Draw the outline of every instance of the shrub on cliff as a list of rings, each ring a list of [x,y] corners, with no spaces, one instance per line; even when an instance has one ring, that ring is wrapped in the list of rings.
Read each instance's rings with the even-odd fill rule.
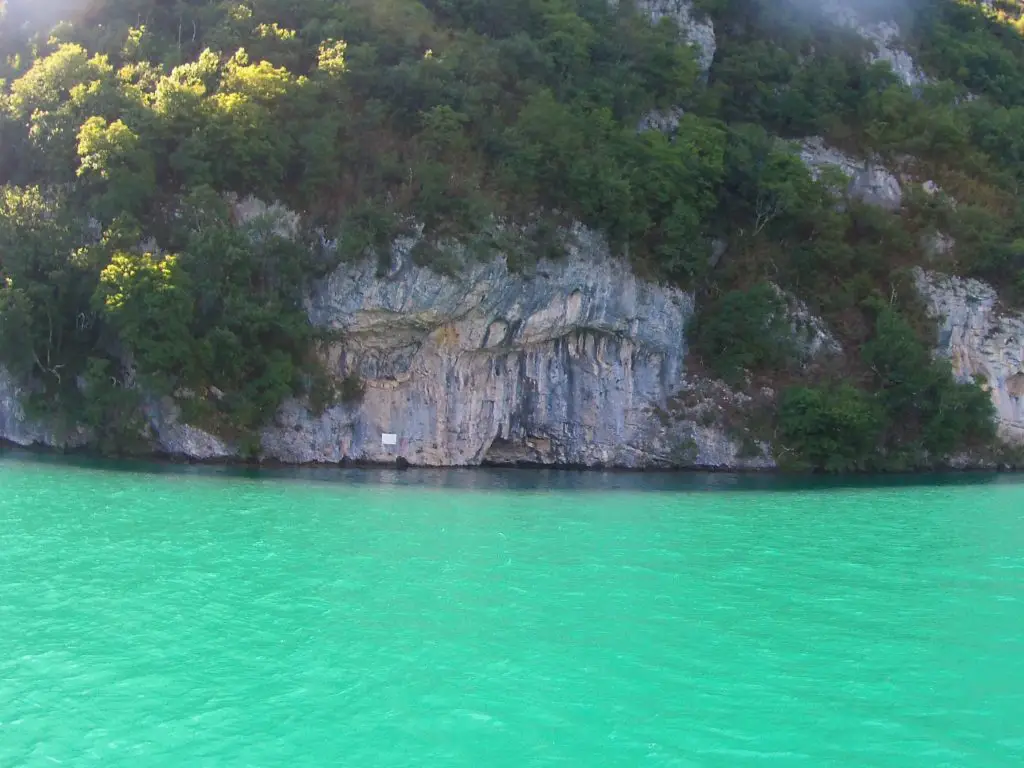
[[[786,303],[775,288],[767,284],[758,284],[746,289],[729,291],[702,309],[691,326],[690,337],[695,352],[716,376],[733,385],[738,384],[747,371],[778,370],[785,367],[793,358],[796,352],[793,330],[788,317]]]
[[[787,469],[824,471],[830,473],[860,471],[879,467],[876,452],[883,424],[883,413],[868,394],[848,384],[832,386],[788,388],[781,396],[779,409],[776,454],[780,466]]]
[[[905,318],[888,306],[878,308],[874,337],[864,346],[863,357],[873,376],[872,390],[859,389],[850,384],[790,387],[782,393],[777,420],[777,453],[781,467],[836,472],[870,469],[901,470],[938,466],[951,456],[991,444],[995,437],[994,409],[988,394],[975,382],[960,383],[954,380],[948,362],[934,359]]]
[[[885,449],[894,462],[900,461],[912,463],[933,462],[974,446],[987,444],[995,438],[994,407],[988,394],[975,382],[960,383],[954,380],[948,361],[934,359],[907,321],[891,308],[885,307],[878,312],[874,337],[865,345],[862,355],[873,375],[877,389],[876,399],[886,415]]]

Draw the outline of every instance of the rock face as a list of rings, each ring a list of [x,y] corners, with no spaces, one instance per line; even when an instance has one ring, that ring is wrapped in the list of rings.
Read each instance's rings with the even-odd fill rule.
[[[915,271],[916,286],[940,325],[938,353],[950,359],[955,373],[962,380],[980,377],[988,389],[997,411],[1000,435],[1004,440],[1016,444],[1024,444],[1024,314],[1000,311],[996,290],[977,280],[952,277],[919,269]]]
[[[143,410],[155,447],[159,452],[173,456],[179,456],[203,461],[234,458],[237,454],[235,450],[223,440],[181,420],[180,409],[171,398],[165,397],[158,400],[152,400],[144,405]]]
[[[454,248],[450,255],[461,263],[455,276],[445,276],[413,263],[414,238],[394,243],[389,274],[379,275],[377,259],[341,266],[311,293],[307,308],[311,323],[339,334],[324,354],[329,369],[342,384],[347,400],[318,414],[301,400],[286,401],[262,436],[262,457],[289,463],[330,463],[351,460],[438,466],[523,463],[625,467],[763,468],[773,466],[766,446],[752,446],[727,433],[696,393],[708,391],[707,382],[685,377],[686,327],[693,313],[693,295],[637,278],[625,262],[613,257],[601,236],[580,226],[567,233],[564,257],[540,262],[528,275],[511,272],[503,254],[479,261]],[[238,458],[238,446],[185,422],[173,399],[143,397],[144,435],[156,453],[203,460]],[[88,444],[88,435],[81,429],[68,436],[27,419],[15,380],[0,370],[0,441],[65,448]],[[231,201],[236,225],[295,237],[300,227],[297,216],[283,208],[248,199]],[[808,339],[810,353],[827,343],[794,303],[793,324]],[[715,390],[714,402],[728,404],[741,396]],[[683,392],[689,392],[687,409],[674,407]]]
[[[687,42],[695,47],[699,66],[704,73],[708,72],[712,64],[717,46],[713,24],[710,20],[699,18],[693,8],[692,0],[636,0],[635,4],[638,11],[647,14],[656,25],[662,18],[670,18],[679,28]],[[619,0],[610,0],[610,5],[617,6]]]
[[[39,425],[26,418],[21,400],[23,392],[5,369],[0,368],[0,439],[26,447],[37,444],[52,445],[56,439]]]
[[[683,109],[677,107],[664,110],[652,110],[640,119],[637,126],[637,132],[656,131],[671,136],[675,134],[685,113]]]
[[[794,341],[795,340],[800,359],[806,362],[822,357],[833,357],[842,353],[842,347],[825,323],[811,312],[804,302],[792,294],[785,291],[773,283],[772,287],[785,303]]]
[[[199,460],[228,459],[237,455],[234,449],[215,436],[180,420],[180,410],[170,397],[147,402],[143,407],[148,437],[155,452]],[[56,429],[28,416],[24,411],[23,398],[27,393],[4,368],[0,368],[0,440],[24,447],[39,446],[63,450],[87,447],[91,439],[89,432],[80,426],[69,431]]]
[[[89,436],[85,430],[80,428],[64,433],[38,420],[29,417],[25,412],[23,405],[23,398],[27,393],[4,368],[0,366],[0,440],[25,447],[38,446],[69,448],[81,447],[87,444]]]
[[[899,180],[889,171],[875,162],[858,159],[825,144],[824,140],[819,137],[810,137],[798,143],[797,150],[801,159],[808,167],[815,178],[820,178],[822,168],[831,167],[836,169],[846,176],[849,181],[846,194],[855,199],[893,211],[898,210],[902,204],[902,190]]]
[[[335,463],[343,460],[393,462],[401,458],[415,465],[535,464],[627,467],[767,468],[773,466],[765,445],[744,446],[711,418],[722,403],[744,399],[721,385],[685,376],[685,328],[693,313],[693,296],[678,289],[644,281],[610,253],[601,236],[579,226],[571,233],[564,258],[540,262],[529,275],[511,273],[503,256],[475,262],[467,258],[455,277],[441,275],[412,262],[413,238],[394,244],[390,273],[380,276],[375,260],[343,265],[317,288],[307,303],[311,322],[339,334],[324,356],[338,380],[354,384],[348,400],[317,414],[303,401],[288,400],[262,435],[262,458],[290,463]],[[145,401],[146,433],[155,452],[201,460],[237,458],[237,447],[182,420],[179,408],[170,397]],[[14,380],[0,371],[0,441],[65,448],[88,442],[81,431],[68,440],[25,417]],[[827,333],[794,308],[794,322],[815,349],[829,345]],[[247,224],[246,210],[238,210],[239,223]],[[690,407],[676,407],[685,393]],[[267,213],[251,202],[244,209]]]
[[[898,78],[907,86],[916,87],[926,84],[929,80],[917,66],[913,59],[899,44],[901,33],[899,25],[891,21],[865,22],[854,8],[855,4],[838,0],[823,0],[819,10],[825,18],[838,26],[847,27],[872,44],[875,51],[868,56],[870,63],[883,61],[888,63]]]
[[[373,263],[342,267],[321,285],[308,305],[312,322],[340,333],[341,340],[327,355],[337,378],[361,381],[362,396],[315,416],[303,402],[287,402],[263,437],[264,457],[291,463],[336,462],[343,458],[387,462],[401,457],[418,465],[473,465],[487,462],[632,467],[676,466],[757,467],[771,463],[763,456],[737,459],[738,447],[720,431],[685,421],[667,426],[656,414],[684,384],[685,327],[693,312],[693,297],[679,290],[642,281],[611,255],[599,235],[576,227],[565,259],[541,262],[531,276],[511,274],[503,257],[464,266],[456,279],[413,265],[410,240],[395,245],[390,274],[380,278]]]

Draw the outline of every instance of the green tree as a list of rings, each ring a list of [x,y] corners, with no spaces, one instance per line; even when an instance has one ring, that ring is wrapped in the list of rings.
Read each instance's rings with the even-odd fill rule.
[[[113,78],[113,69],[105,56],[89,56],[87,51],[78,45],[64,44],[48,55],[35,61],[30,69],[10,85],[9,109],[15,118],[27,127],[28,146],[32,151],[30,157],[23,158],[24,168],[16,177],[21,178],[40,173],[55,181],[69,181],[76,166],[75,155],[78,128],[84,119],[92,115],[115,116],[122,106]]]
[[[108,320],[117,333],[126,353],[136,364],[140,373],[148,377],[159,377],[174,373],[188,381],[194,367],[195,355],[192,338],[193,302],[187,277],[180,268],[178,257],[171,255],[158,257],[151,253],[116,252],[101,273],[95,299],[97,308]],[[163,389],[170,390],[169,384],[165,382]]]
[[[80,160],[78,176],[95,182],[98,189],[93,204],[98,215],[109,221],[121,214],[131,214],[138,217],[144,213],[157,190],[155,171],[151,156],[140,144],[139,136],[120,120],[109,123],[101,117],[93,116],[84,122],[78,133],[78,153]]]
[[[95,336],[95,326],[89,300],[96,279],[78,256],[75,246],[81,236],[59,195],[48,197],[38,188],[5,187],[0,192],[0,333],[5,361],[20,373],[33,374],[54,392],[74,386],[74,379]]]
[[[917,337],[909,323],[895,311],[886,307],[878,312],[875,335],[863,348],[862,355],[875,377],[878,402],[887,414],[887,439],[892,453],[909,452],[906,460],[914,462],[933,462],[944,459],[952,453],[990,442],[995,436],[994,408],[988,395],[975,383],[959,383],[954,380],[948,362],[935,360]]]
[[[757,284],[748,289],[734,290],[726,293],[703,308],[698,315],[690,333],[690,338],[696,352],[715,375],[730,384],[740,384],[745,372],[753,370],[776,370],[786,367],[796,354],[793,330],[788,317],[785,302],[773,286],[766,284]]]
[[[860,471],[878,467],[876,455],[884,416],[868,394],[848,384],[824,387],[792,387],[784,391],[780,399],[778,422],[777,458],[781,466],[788,469],[821,471],[829,473]]]

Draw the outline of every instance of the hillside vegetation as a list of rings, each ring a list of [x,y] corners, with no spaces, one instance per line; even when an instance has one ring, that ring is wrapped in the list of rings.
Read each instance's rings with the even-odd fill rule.
[[[301,300],[309,284],[342,261],[382,253],[397,235],[422,227],[416,259],[451,271],[445,245],[458,240],[479,256],[512,249],[495,223],[516,224],[530,240],[515,245],[517,267],[554,250],[560,226],[576,219],[601,232],[642,274],[696,291],[700,313],[692,331],[695,362],[738,388],[769,384],[779,390],[778,409],[764,426],[787,466],[839,470],[916,467],[993,440],[992,406],[979,386],[955,384],[947,364],[931,360],[932,329],[918,304],[909,271],[914,264],[989,280],[1009,303],[1024,301],[1024,214],[1017,189],[1024,179],[1024,41],[1018,4],[923,0],[900,13],[905,45],[931,78],[931,85],[909,88],[883,63],[865,64],[868,42],[798,6],[749,0],[699,0],[695,6],[714,20],[719,49],[707,78],[669,20],[653,25],[626,0],[247,0],[243,2],[129,0],[64,3],[64,20],[38,18],[37,1],[7,0],[0,30],[0,364],[35,387],[32,407],[97,428],[107,450],[130,450],[145,393],[178,395],[194,420],[240,438],[254,435],[288,395],[305,394],[322,406],[340,395],[315,353],[322,338],[307,322]],[[830,174],[816,181],[784,140],[812,136],[941,186],[939,195],[909,187],[899,213],[837,199]],[[798,296],[831,326],[847,354],[819,366],[801,366],[780,317],[782,301],[770,282]],[[229,194],[278,201],[303,215],[295,238],[267,217],[241,222],[232,217]],[[671,135],[636,129],[644,114],[682,109]],[[930,254],[922,243],[937,230],[956,238],[955,251]]]

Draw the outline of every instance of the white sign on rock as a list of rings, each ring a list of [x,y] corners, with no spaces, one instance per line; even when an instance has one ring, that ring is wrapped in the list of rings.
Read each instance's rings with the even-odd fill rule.
[[[382,433],[381,440],[383,446],[393,446],[397,445],[398,438],[396,434],[390,433]]]

